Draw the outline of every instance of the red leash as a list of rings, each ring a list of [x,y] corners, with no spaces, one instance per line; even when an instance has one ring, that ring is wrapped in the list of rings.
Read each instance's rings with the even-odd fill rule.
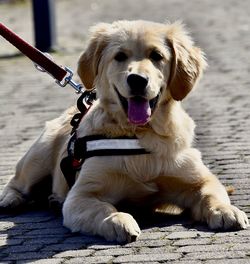
[[[68,67],[64,68],[58,65],[50,59],[50,58],[40,51],[32,46],[21,38],[16,34],[0,22],[0,35],[1,35],[8,41],[34,62],[36,66],[36,68],[42,71],[45,71],[54,77],[57,81],[56,81],[59,85],[63,87],[69,84],[79,93],[83,93],[81,85],[76,83],[72,80],[73,73]]]

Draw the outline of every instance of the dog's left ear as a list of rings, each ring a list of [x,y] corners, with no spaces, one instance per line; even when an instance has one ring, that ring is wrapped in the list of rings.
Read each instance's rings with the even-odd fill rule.
[[[108,44],[108,30],[110,26],[110,25],[105,23],[101,23],[91,28],[91,36],[88,44],[86,49],[80,57],[79,61],[78,62],[78,67],[77,72],[80,78],[86,89],[93,89],[94,83],[94,81],[96,77],[98,72],[98,68],[102,55],[103,51]]]
[[[193,42],[189,36],[186,32],[182,24],[178,22],[167,26],[168,30],[167,33],[167,41],[172,51],[172,61],[170,78],[168,84],[171,95],[173,99],[179,101],[185,98],[187,94],[191,91],[197,81],[201,76],[203,71],[207,64],[205,60],[204,54],[199,48],[194,46]]]

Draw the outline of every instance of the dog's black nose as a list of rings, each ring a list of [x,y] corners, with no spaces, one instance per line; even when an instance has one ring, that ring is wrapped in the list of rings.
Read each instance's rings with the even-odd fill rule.
[[[148,83],[148,79],[144,76],[136,74],[130,74],[127,79],[127,82],[131,90],[131,94],[135,96],[144,96],[146,92],[146,88]]]

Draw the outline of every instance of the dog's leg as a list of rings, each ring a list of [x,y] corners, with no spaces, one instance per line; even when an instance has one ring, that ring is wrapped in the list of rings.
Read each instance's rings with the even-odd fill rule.
[[[134,218],[129,213],[118,212],[116,208],[113,205],[123,198],[126,193],[126,189],[125,186],[129,186],[130,182],[125,178],[113,175],[105,175],[104,169],[105,161],[102,165],[102,160],[99,160],[91,166],[91,171],[82,171],[74,186],[72,188],[68,194],[63,206],[64,225],[69,228],[73,232],[79,232],[95,234],[102,236],[109,241],[117,241],[120,243],[132,242],[140,235],[140,229]],[[98,167],[103,169],[100,171],[96,168]]]
[[[63,206],[64,226],[68,227],[72,232],[80,232],[103,236],[106,240],[111,241],[118,241],[119,243],[123,243],[135,241],[141,232],[139,227],[136,221],[130,214],[121,212],[117,212],[116,208],[109,203],[90,196],[81,195],[77,193],[70,192]]]
[[[15,176],[11,179],[5,187],[0,197],[0,207],[3,209],[13,209],[23,205],[30,197],[32,189],[37,183],[41,182],[50,174],[51,164],[51,151],[50,146],[43,143],[40,137],[34,144],[21,160],[17,163]]]
[[[179,176],[169,178],[167,177],[161,177],[158,181],[159,186],[165,186],[165,190],[167,190],[169,198],[172,202],[177,202],[178,205],[185,208],[190,208],[195,220],[207,222],[211,229],[245,229],[249,224],[248,219],[245,213],[231,204],[225,188],[219,181],[202,162],[198,151],[194,149],[190,149],[179,158],[178,163],[178,170],[176,170]]]
[[[16,174],[5,187],[0,197],[0,208],[5,209],[12,209],[22,205],[29,199],[32,191],[35,186],[41,182],[44,182],[47,176],[51,176],[58,175],[54,171],[56,163],[59,159],[59,153],[62,153],[66,147],[66,143],[70,130],[71,130],[70,121],[76,110],[74,106],[65,111],[60,117],[46,123],[45,128],[41,135],[24,156],[18,163],[16,167]],[[41,191],[39,188],[37,190],[43,193],[46,191],[46,196],[49,195],[47,188],[50,184],[46,182]],[[64,185],[57,181],[57,189],[64,188]],[[37,196],[35,192],[33,196]]]
[[[30,198],[31,192],[33,188],[37,184],[42,181],[51,174],[52,162],[53,162],[52,153],[53,149],[52,140],[50,129],[46,128],[36,142],[32,145],[30,149],[18,163],[16,167],[16,172],[14,177],[10,179],[10,180],[5,187],[0,197],[0,207],[2,210],[9,209],[13,209],[22,206]],[[44,190],[41,191],[44,192]]]
[[[199,202],[197,202],[191,208],[194,219],[199,220],[206,221],[211,229],[221,229],[225,230],[234,229],[245,229],[248,227],[249,223],[248,219],[246,215],[243,211],[239,209],[235,206],[231,205],[228,195],[225,188],[214,175],[210,174],[205,182],[201,186],[199,193],[200,195]]]

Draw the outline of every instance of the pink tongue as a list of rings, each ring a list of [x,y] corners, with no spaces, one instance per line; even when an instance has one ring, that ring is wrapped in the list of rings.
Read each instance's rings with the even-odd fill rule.
[[[128,118],[131,124],[143,125],[147,123],[148,122],[151,115],[151,109],[149,103],[149,101],[143,98],[137,97],[132,98],[128,99]]]

